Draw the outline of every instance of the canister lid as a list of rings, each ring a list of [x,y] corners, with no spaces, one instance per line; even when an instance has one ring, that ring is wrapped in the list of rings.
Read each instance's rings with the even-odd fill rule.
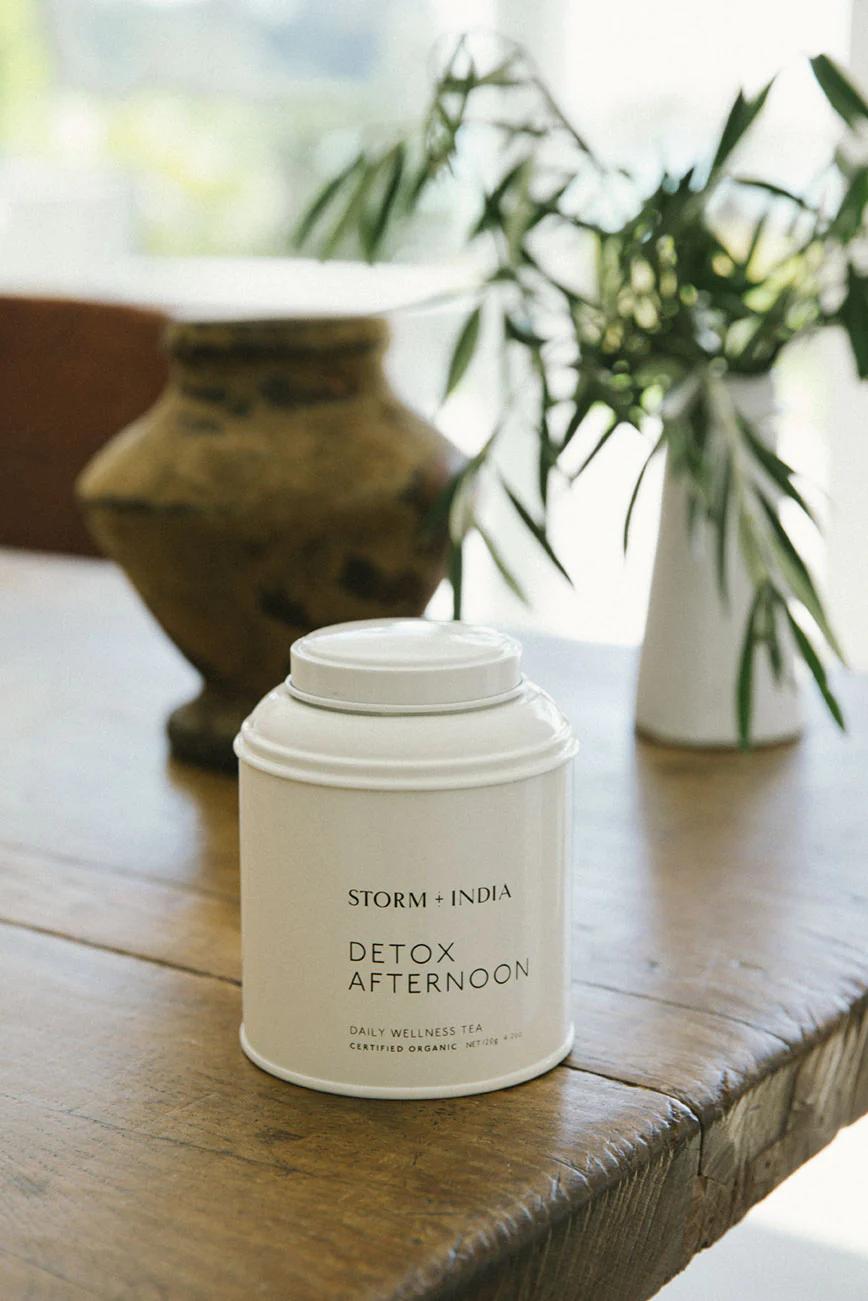
[[[521,688],[521,646],[512,638],[495,630],[457,622],[441,622],[409,618],[349,622],[322,628],[298,639],[291,648],[291,673],[286,685],[293,696],[306,702],[359,712],[421,712],[505,700]]]
[[[307,635],[292,646],[291,677],[266,695],[243,724],[234,746],[243,765],[280,778],[347,789],[391,791],[460,789],[514,782],[541,775],[568,763],[577,749],[570,726],[550,697],[520,674],[520,646],[514,640],[491,629],[410,619],[391,619],[336,625]]]

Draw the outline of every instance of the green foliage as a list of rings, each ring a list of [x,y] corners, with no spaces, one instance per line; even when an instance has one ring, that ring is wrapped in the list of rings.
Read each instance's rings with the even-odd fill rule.
[[[681,174],[664,171],[650,187],[622,169],[606,167],[562,111],[520,48],[503,46],[483,55],[463,36],[437,79],[425,120],[398,141],[362,153],[316,196],[298,231],[326,253],[353,233],[365,257],[376,258],[386,232],[414,215],[429,188],[449,176],[469,184],[465,162],[481,141],[479,201],[466,241],[486,245],[490,268],[481,286],[480,300],[461,325],[449,362],[445,396],[459,387],[473,364],[483,317],[499,323],[505,374],[515,376],[494,432],[439,509],[449,512],[456,615],[461,607],[461,551],[468,532],[477,530],[509,587],[524,593],[475,510],[460,510],[508,420],[522,420],[536,441],[538,512],[501,484],[524,527],[567,578],[549,540],[547,518],[551,477],[575,481],[625,425],[650,438],[650,453],[629,497],[623,543],[649,460],[665,448],[671,469],[686,484],[692,528],[703,522],[715,532],[718,584],[726,597],[728,538],[735,537],[754,586],[734,700],[742,742],[749,744],[755,660],[764,653],[776,678],[782,674],[784,637],[806,664],[835,720],[844,725],[822,662],[801,621],[803,617],[835,656],[841,653],[813,580],[777,510],[781,497],[811,517],[792,470],[734,405],[723,377],[765,374],[791,340],[828,325],[844,327],[860,377],[868,377],[868,280],[853,263],[852,250],[865,233],[868,168],[838,151],[818,184],[802,194],[732,170],[742,142],[761,117],[773,83],[750,98],[740,91],[708,156]],[[819,89],[850,130],[868,121],[868,105],[840,68],[824,55],[810,61]],[[598,432],[576,471],[565,470],[566,452],[591,420]],[[576,270],[574,281],[549,269],[552,241],[558,240],[558,266]],[[528,412],[514,398],[518,390],[537,394]]]
[[[812,71],[831,106],[849,127],[855,128],[868,117],[868,105],[860,93],[852,84],[846,75],[828,56],[820,54],[811,60]]]
[[[476,348],[480,331],[481,309],[478,305],[466,319],[456,340],[448,369],[444,397],[448,397],[460,382],[469,366]]]

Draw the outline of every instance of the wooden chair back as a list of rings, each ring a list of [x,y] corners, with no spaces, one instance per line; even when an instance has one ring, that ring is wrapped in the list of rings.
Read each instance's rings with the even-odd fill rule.
[[[0,296],[0,545],[77,554],[97,554],[75,503],[73,486],[78,473],[101,445],[153,403],[167,380],[167,362],[160,343],[167,317],[158,311],[117,304],[57,299]]]

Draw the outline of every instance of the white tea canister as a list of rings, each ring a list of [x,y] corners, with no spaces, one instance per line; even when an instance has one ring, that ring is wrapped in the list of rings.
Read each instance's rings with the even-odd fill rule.
[[[243,1002],[242,1047],[257,1066],[294,1083],[330,1092],[381,1098],[447,1097],[488,1091],[528,1080],[560,1062],[572,1045],[569,992],[570,809],[573,732],[551,699],[521,675],[519,643],[491,629],[415,618],[341,624],[313,632],[292,645],[290,678],[261,701],[235,741],[240,763]]]

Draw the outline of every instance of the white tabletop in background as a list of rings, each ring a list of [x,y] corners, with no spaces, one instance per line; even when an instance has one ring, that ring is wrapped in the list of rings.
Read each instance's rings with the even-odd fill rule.
[[[49,276],[33,270],[19,274],[7,268],[0,276],[0,293],[74,297],[158,307],[185,318],[208,319],[252,319],[344,315],[369,315],[436,306],[472,290],[478,279],[478,267],[463,259],[434,264],[365,264],[360,262],[286,258],[149,257],[142,256],[70,269],[59,276],[54,268]]]

